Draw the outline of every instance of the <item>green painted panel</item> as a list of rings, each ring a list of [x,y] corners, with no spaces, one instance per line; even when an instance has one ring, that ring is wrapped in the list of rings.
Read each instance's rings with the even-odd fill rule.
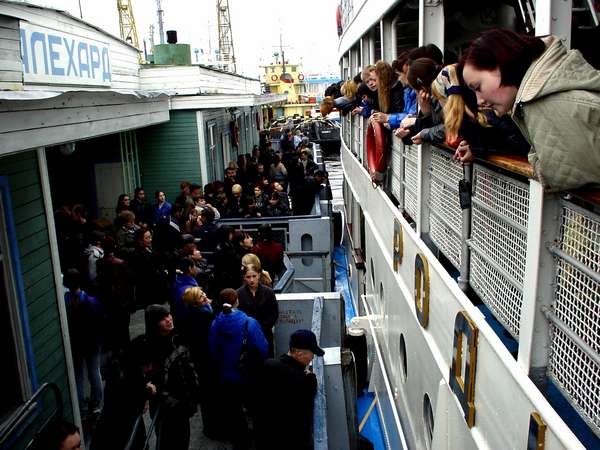
[[[149,198],[153,200],[154,192],[158,190],[164,191],[171,202],[179,195],[179,183],[184,180],[200,183],[200,163],[196,117],[196,111],[170,111],[170,122],[159,125],[142,129],[137,131],[140,163],[141,180]]]
[[[58,308],[52,271],[51,254],[44,206],[37,162],[36,152],[27,152],[0,158],[0,175],[8,178],[11,191],[12,213],[17,235],[21,273],[28,312],[30,334],[36,367],[38,385],[47,382],[54,382],[63,387],[63,398],[67,417],[72,417],[69,392],[65,385],[66,375],[66,364],[58,316]]]

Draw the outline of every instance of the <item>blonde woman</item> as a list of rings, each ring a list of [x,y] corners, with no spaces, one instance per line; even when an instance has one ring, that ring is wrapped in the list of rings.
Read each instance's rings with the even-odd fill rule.
[[[268,287],[272,287],[272,279],[270,275],[267,271],[263,270],[262,269],[261,261],[257,255],[252,253],[248,253],[243,256],[241,261],[242,263],[242,268],[249,265],[254,265],[259,272],[259,279],[260,283]]]

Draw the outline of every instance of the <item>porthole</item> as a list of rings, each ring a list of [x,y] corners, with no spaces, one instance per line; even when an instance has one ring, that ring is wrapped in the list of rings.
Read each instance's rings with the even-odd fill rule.
[[[402,333],[400,336],[399,350],[401,367],[401,377],[403,382],[406,381],[407,377],[407,359],[405,339]]]
[[[425,392],[423,402],[423,414],[424,432],[424,436],[427,448],[427,449],[431,449],[432,442],[434,429],[434,416],[430,399],[427,393]]]

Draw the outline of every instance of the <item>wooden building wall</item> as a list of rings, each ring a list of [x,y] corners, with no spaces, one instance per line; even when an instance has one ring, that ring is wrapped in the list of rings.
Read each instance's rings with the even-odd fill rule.
[[[67,419],[72,416],[67,377],[67,371],[58,310],[50,251],[48,230],[44,206],[36,153],[32,151],[11,156],[0,158],[0,176],[7,176],[10,185],[13,217],[17,238],[20,263],[29,323],[38,386],[46,382],[55,382],[61,390]]]

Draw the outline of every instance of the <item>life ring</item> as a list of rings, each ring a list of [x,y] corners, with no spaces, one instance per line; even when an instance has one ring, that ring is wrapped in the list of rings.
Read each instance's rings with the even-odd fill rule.
[[[367,131],[367,159],[369,172],[373,183],[379,185],[383,181],[385,173],[387,169],[387,136],[381,123],[373,121],[369,121],[369,125]]]
[[[305,77],[304,76],[303,74],[299,74],[298,76],[298,80],[301,81],[303,81]]]
[[[278,76],[274,74],[271,76],[271,80],[275,82],[276,81],[278,80]]]
[[[342,12],[341,3],[337,8],[336,14],[337,32],[338,36],[341,36],[343,32],[342,23]]]

